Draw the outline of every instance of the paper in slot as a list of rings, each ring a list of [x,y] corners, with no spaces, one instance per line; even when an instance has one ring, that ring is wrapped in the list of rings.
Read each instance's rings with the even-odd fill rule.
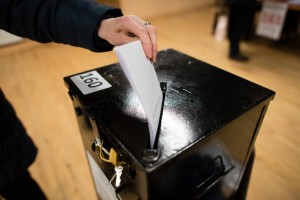
[[[147,117],[150,137],[150,142],[151,148],[153,148],[155,140],[160,119],[161,108],[162,104],[163,97],[159,82],[153,65],[147,58],[145,54],[140,40],[139,40],[123,45],[115,47],[114,50],[117,56],[122,69],[123,70],[133,89],[136,93],[140,100],[144,108]]]

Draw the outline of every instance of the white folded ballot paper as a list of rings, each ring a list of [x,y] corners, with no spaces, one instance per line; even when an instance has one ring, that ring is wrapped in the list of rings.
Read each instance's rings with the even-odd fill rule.
[[[147,58],[145,54],[140,40],[138,40],[133,42],[123,45],[115,47],[114,50],[118,58],[120,64],[123,70],[133,89],[137,94],[145,110],[146,115],[148,120],[149,131],[150,135],[150,142],[151,148],[153,148],[156,136],[159,123],[162,103],[163,98],[162,93],[158,79],[153,65]]]

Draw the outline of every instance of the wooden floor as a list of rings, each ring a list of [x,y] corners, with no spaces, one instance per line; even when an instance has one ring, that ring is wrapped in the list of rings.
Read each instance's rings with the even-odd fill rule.
[[[179,13],[175,15],[149,19],[158,29],[159,50],[173,48],[189,55],[276,91],[276,96],[270,105],[258,137],[256,141],[256,157],[248,193],[248,200],[280,200],[284,199],[293,200],[300,200],[300,58],[300,45],[280,45],[260,40],[243,43],[242,48],[252,59],[247,63],[240,63],[232,61],[227,58],[228,41],[216,41],[211,34],[211,24],[213,13],[212,8],[199,8],[187,13]],[[99,54],[82,49],[60,44],[41,44],[27,40],[22,43],[0,48],[0,85],[7,97],[13,104],[32,138],[39,149],[39,153],[35,163],[31,166],[30,170],[45,192],[50,200],[81,200],[86,199],[91,200],[96,199],[95,191],[93,185],[72,106],[63,81],[63,77],[71,74],[117,62],[116,56],[112,52]]]

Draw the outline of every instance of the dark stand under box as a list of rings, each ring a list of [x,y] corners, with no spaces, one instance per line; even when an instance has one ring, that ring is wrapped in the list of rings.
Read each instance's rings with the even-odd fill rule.
[[[276,96],[273,91],[174,50],[170,49],[159,52],[155,67],[164,97],[160,127],[154,150],[149,148],[149,137],[147,120],[142,106],[140,102],[118,64],[114,64],[73,75],[64,78],[65,83],[69,90],[80,129],[81,134],[98,196],[102,199],[149,199],[153,200],[166,199],[227,199],[236,198],[241,199],[245,196],[254,157],[254,143],[261,125],[269,103]],[[115,186],[115,168],[113,164],[102,159],[110,157],[124,167],[119,188]],[[99,73],[111,86],[103,90],[103,81],[99,79]]]

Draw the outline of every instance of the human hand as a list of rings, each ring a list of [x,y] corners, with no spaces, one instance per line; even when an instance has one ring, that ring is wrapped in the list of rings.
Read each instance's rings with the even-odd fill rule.
[[[109,18],[102,21],[100,27],[98,31],[98,36],[103,39],[107,40],[111,44],[116,46],[124,44],[140,39],[145,53],[148,58],[154,62],[156,61],[157,47],[157,41],[156,28],[149,23],[147,23],[141,19],[136,16],[132,15],[128,15],[115,18]]]

